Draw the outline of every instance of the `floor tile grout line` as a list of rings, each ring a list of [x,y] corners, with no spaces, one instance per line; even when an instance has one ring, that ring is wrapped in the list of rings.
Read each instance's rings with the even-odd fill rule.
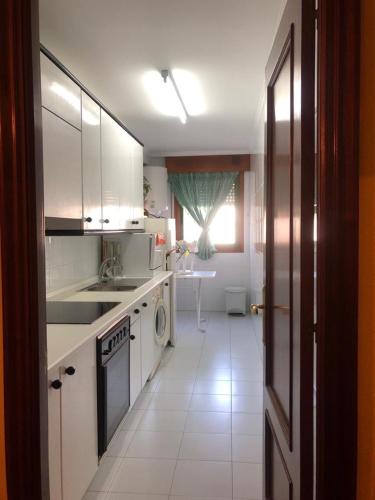
[[[176,461],[172,476],[171,484],[170,485],[168,497],[170,497],[171,496],[176,472],[178,463],[178,458],[180,454],[184,438],[187,418],[187,413],[186,413],[183,432],[182,433]],[[189,411],[191,403],[193,393],[191,393],[189,404],[187,412]],[[197,370],[194,379],[193,391],[194,389],[197,377]],[[200,361],[202,354],[202,345],[201,347],[199,359],[199,360]]]
[[[230,360],[231,370],[231,468],[232,490],[232,500],[234,496],[234,478],[233,457],[233,390],[232,365],[232,325],[230,321],[228,321],[229,325],[230,340],[229,347]]]
[[[228,332],[229,336],[230,381],[231,391],[230,410],[229,412],[214,410],[191,410],[191,401],[194,395],[207,396],[220,396],[220,394],[201,393],[195,393],[194,390],[198,380],[202,380],[199,376],[199,367],[204,355],[215,340],[211,332],[211,339],[209,332],[199,344],[199,360],[194,371],[194,377],[189,377],[193,381],[193,390],[187,393],[181,392],[168,392],[160,394],[176,394],[185,395],[189,401],[189,406],[185,409],[172,410],[164,408],[160,409],[151,409],[150,405],[163,379],[162,375],[150,392],[149,400],[144,408],[135,408],[134,410],[142,413],[134,429],[121,429],[127,432],[132,432],[133,434],[126,447],[122,457],[111,457],[118,461],[116,469],[113,473],[108,490],[103,492],[107,498],[110,495],[112,486],[119,472],[122,461],[126,458],[132,459],[169,460],[175,460],[175,464],[172,476],[172,481],[168,496],[172,497],[172,488],[177,466],[179,461],[184,460],[195,462],[208,462],[231,463],[232,475],[232,500],[234,496],[233,455],[233,417],[234,413],[259,415],[259,412],[233,412],[233,399],[234,395],[232,390],[233,384],[233,358],[237,358],[241,356],[233,356],[232,347],[232,343],[235,327],[235,323],[227,318],[225,330]],[[230,414],[230,434],[231,452],[230,461],[225,460],[209,459],[182,458],[180,455],[184,437],[187,434],[200,434],[200,432],[186,432],[188,415],[190,412],[195,413],[217,413]],[[136,432],[141,431],[139,428],[140,423],[147,411],[163,412],[182,411],[185,415],[183,426],[183,431],[144,430],[143,432],[176,433],[182,434],[177,455],[177,459],[162,457],[126,457],[126,453],[134,439]],[[262,464],[259,462],[244,460],[236,460],[236,463],[245,463]],[[244,394],[243,397],[258,397],[259,395]],[[250,436],[260,436],[261,434],[240,433]],[[203,434],[211,434],[228,435],[228,433],[208,433],[204,432]],[[173,358],[171,357],[168,361],[167,366]],[[226,334],[223,338],[227,338]]]

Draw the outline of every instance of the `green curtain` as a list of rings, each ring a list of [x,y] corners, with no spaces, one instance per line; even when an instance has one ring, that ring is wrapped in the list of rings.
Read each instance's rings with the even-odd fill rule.
[[[207,260],[213,256],[216,250],[209,237],[209,228],[217,212],[227,197],[239,172],[221,172],[219,173],[175,173],[169,174],[169,181],[172,191],[176,197],[179,204],[186,209],[202,229],[202,232],[198,241],[198,251],[197,255],[203,260]]]

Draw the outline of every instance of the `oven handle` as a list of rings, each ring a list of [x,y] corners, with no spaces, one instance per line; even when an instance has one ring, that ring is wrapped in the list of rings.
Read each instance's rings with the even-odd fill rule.
[[[98,454],[100,458],[103,455],[107,448],[106,444],[107,442],[107,366],[103,365],[98,369],[100,370],[98,388]]]

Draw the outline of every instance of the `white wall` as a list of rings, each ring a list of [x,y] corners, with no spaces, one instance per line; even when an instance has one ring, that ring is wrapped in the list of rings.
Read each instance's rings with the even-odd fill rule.
[[[247,288],[249,296],[250,288],[250,232],[249,228],[250,188],[250,173],[246,171],[245,176],[244,208],[245,212],[244,223],[245,227],[244,242],[245,244],[244,253],[221,253],[215,254],[212,258],[207,261],[203,261],[196,257],[195,260],[195,270],[217,270],[216,278],[212,280],[203,280],[202,285],[202,310],[207,311],[221,311],[225,310],[225,297],[224,288],[230,286],[243,286]],[[196,285],[192,280],[177,279],[177,310],[195,310],[195,295],[192,287]]]
[[[263,207],[264,211],[264,163],[265,159],[264,150],[264,132],[265,126],[264,122],[265,116],[265,96],[263,95],[259,103],[257,124],[256,131],[257,135],[256,140],[256,148],[257,154],[252,155],[251,159],[250,182],[251,189],[250,194],[250,250],[249,254],[250,258],[250,266],[251,270],[249,283],[250,293],[250,302],[259,304],[263,303],[264,265],[264,247],[262,252],[257,245],[259,238],[259,232],[260,212]],[[263,330],[263,317],[261,313],[259,316],[253,316],[253,324],[257,339],[262,338]],[[265,228],[263,226],[263,233]]]
[[[262,303],[262,292],[264,277],[263,279],[264,249],[259,248],[259,227],[264,199],[263,193],[264,187],[264,155],[259,155],[252,156],[250,176],[251,180],[250,201],[250,253],[250,266],[251,270],[250,279],[250,299],[252,303]]]
[[[100,261],[100,238],[96,236],[87,236],[83,237],[73,236],[46,237],[45,241],[46,259],[46,282],[47,292],[52,292],[79,282],[97,275]]]

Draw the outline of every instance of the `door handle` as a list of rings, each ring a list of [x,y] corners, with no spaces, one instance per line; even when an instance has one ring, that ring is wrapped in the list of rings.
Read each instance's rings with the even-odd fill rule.
[[[250,312],[255,315],[258,315],[260,310],[264,310],[265,309],[265,305],[263,304],[251,304],[250,307]]]
[[[288,306],[278,305],[274,305],[273,308],[282,311],[280,312],[289,313],[290,311],[290,307]]]

